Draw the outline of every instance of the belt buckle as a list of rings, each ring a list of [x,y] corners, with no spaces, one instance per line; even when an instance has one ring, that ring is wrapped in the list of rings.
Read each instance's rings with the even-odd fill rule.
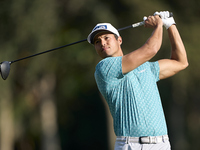
[[[141,136],[143,137],[139,137],[139,140],[140,144],[149,144],[148,140],[147,142],[148,136]]]
[[[147,136],[143,136],[139,138],[139,140],[140,144],[156,144],[156,140],[155,137]]]

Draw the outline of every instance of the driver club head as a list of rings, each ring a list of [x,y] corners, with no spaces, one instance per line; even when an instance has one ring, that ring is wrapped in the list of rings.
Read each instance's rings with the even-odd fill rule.
[[[5,61],[1,63],[0,68],[0,72],[3,79],[6,80],[9,74],[10,70],[10,65],[11,63],[7,61]]]

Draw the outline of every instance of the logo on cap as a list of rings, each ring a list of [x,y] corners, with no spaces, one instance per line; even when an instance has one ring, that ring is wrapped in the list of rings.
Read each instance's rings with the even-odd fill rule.
[[[93,30],[93,31],[101,29],[107,29],[107,25],[102,25],[95,27]]]

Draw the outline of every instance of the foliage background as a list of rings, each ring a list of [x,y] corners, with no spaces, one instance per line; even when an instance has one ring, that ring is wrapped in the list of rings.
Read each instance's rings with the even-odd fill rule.
[[[142,20],[143,16],[152,14],[156,11],[167,10],[172,11],[186,48],[188,54],[189,66],[187,69],[172,77],[158,83],[168,126],[170,139],[173,150],[196,150],[200,149],[199,139],[200,133],[200,93],[200,72],[197,70],[200,68],[199,57],[200,21],[199,17],[200,11],[200,1],[196,0],[187,1],[175,0],[154,0],[150,1],[138,0],[68,0],[0,0],[0,61],[9,61],[73,42],[85,39],[95,25],[100,22],[109,22],[117,28],[120,28]],[[93,77],[95,67],[100,59],[90,44],[84,42],[70,47],[64,48],[54,52],[12,64],[10,74],[6,81],[0,79],[0,149],[5,150],[64,150],[68,149],[72,150],[81,149],[109,150],[113,149],[115,138],[112,127],[112,121],[106,104],[99,93]],[[120,33],[123,38],[123,48],[125,54],[141,46],[151,34],[152,30],[142,27],[125,30]],[[153,60],[170,57],[170,47],[167,35],[167,31],[164,31],[163,42],[161,49]]]

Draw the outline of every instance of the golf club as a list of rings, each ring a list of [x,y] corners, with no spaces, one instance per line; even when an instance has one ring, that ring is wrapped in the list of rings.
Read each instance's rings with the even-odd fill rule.
[[[75,42],[65,45],[55,48],[48,50],[38,53],[22,58],[16,60],[10,61],[4,61],[0,63],[0,72],[3,79],[6,80],[9,74],[10,70],[10,65],[16,62],[26,59],[37,56],[43,54],[53,51],[69,46],[77,44],[83,42],[87,41],[87,39],[85,39]],[[128,26],[118,29],[118,31],[121,31],[126,29],[138,27],[143,25],[146,23],[143,21],[141,22],[135,23],[129,26]],[[170,17],[174,16],[173,15],[170,11]]]

